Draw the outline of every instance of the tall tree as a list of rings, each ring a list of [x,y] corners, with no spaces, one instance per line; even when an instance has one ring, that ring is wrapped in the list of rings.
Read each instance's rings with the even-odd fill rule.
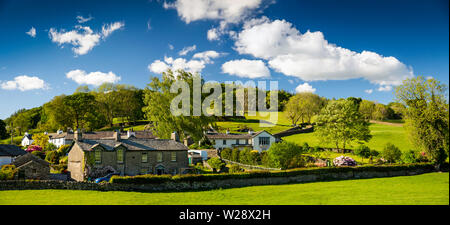
[[[316,131],[320,140],[324,143],[333,143],[339,149],[345,149],[346,145],[350,144],[354,141],[361,142],[366,142],[370,140],[372,136],[371,136],[369,128],[369,123],[359,111],[358,104],[354,101],[346,99],[342,99],[340,100],[330,101],[322,110],[317,119],[317,127]]]
[[[213,116],[207,116],[202,113],[200,116],[194,116],[194,110],[199,110],[196,105],[193,104],[194,95],[193,90],[194,76],[198,76],[181,70],[177,71],[176,75],[170,70],[163,73],[161,80],[155,76],[152,81],[144,91],[145,95],[145,106],[143,109],[147,118],[148,119],[154,122],[154,130],[157,135],[162,138],[169,138],[172,132],[177,131],[181,138],[186,137],[186,135],[190,135],[195,140],[200,140],[204,137],[203,130],[216,120]],[[172,84],[177,80],[184,81],[188,84],[189,100],[188,105],[183,105],[188,111],[188,115],[174,115],[171,111],[171,102],[180,94],[171,92]],[[206,96],[206,95],[200,94],[202,103]],[[205,81],[201,81],[202,86]]]
[[[6,123],[2,120],[0,118],[0,139],[5,139],[9,137],[9,135],[6,129]]]
[[[372,119],[373,112],[375,111],[375,103],[371,101],[366,100],[362,100],[362,102],[360,104],[359,110],[362,115],[363,115],[365,119],[370,120],[368,119]]]
[[[75,128],[82,128],[84,124],[86,121],[88,113],[92,112],[95,106],[95,98],[92,94],[81,92],[83,93],[76,93],[72,95],[67,96],[63,99],[63,103],[66,108],[70,111],[70,115],[74,121],[75,123]]]
[[[449,115],[448,92],[447,94],[448,87],[435,79],[426,79],[419,75],[418,77],[404,80],[402,85],[398,86],[395,91],[397,101],[406,105],[405,120],[405,126],[410,138],[416,147],[425,151],[438,166],[443,162],[448,154],[449,148]]]
[[[306,122],[310,123],[313,116],[317,115],[320,111],[321,108],[325,105],[326,101],[322,98],[317,95],[312,93],[307,92],[305,93],[299,93],[290,98],[288,102],[285,107],[285,113],[286,117],[290,120],[293,125],[295,125],[301,120],[302,123]]]

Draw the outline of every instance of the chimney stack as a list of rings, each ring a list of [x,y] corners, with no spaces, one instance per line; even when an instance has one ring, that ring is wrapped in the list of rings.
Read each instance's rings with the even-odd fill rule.
[[[114,135],[115,142],[116,141],[121,141],[121,134],[120,130],[115,130]]]
[[[131,127],[131,130],[128,130],[127,133],[127,137],[129,138],[133,136],[136,137],[135,134],[135,133]]]
[[[230,130],[228,128],[226,131],[226,134],[230,134]]]
[[[179,142],[180,141],[178,133],[176,131],[171,134],[171,139],[177,142]]]
[[[82,141],[82,131],[81,133],[80,129],[77,129],[74,133],[74,137],[75,141]]]

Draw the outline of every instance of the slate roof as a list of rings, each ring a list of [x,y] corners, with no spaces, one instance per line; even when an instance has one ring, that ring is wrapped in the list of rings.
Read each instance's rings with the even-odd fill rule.
[[[262,131],[256,132],[252,134],[248,134],[248,133],[243,134],[229,133],[230,134],[222,133],[207,133],[206,136],[209,139],[250,139],[262,133],[262,132],[266,132],[263,130]]]
[[[114,131],[96,131],[94,132],[86,132],[82,133],[83,140],[84,139],[114,139],[113,134],[114,136]],[[133,131],[133,134],[134,132],[136,138],[141,139],[148,139],[155,138],[157,137],[153,135],[151,131]],[[63,132],[65,133],[57,134],[52,134],[51,137],[53,139],[65,138],[69,140],[73,140],[74,138],[74,133]],[[127,139],[127,132],[121,132],[121,138],[123,139]]]
[[[16,165],[14,166],[19,167],[28,163],[31,161],[34,161],[45,166],[48,166],[49,164],[48,162],[30,153],[26,153],[26,154],[16,158],[11,164]]]
[[[91,151],[93,147],[100,145],[108,151],[112,151],[113,150],[120,145],[124,146],[128,150],[136,150],[134,151],[145,150],[188,150],[188,148],[183,144],[170,139],[145,139],[132,138],[128,139],[123,139],[119,141],[112,139],[85,139],[75,142],[85,151]]]
[[[26,154],[27,152],[23,150],[19,147],[15,145],[0,145],[0,156],[10,156],[14,157]]]

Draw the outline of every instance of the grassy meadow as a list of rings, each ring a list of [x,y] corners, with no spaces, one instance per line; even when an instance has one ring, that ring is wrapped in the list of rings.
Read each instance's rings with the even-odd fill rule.
[[[206,191],[184,192],[145,193],[137,192],[109,192],[66,190],[36,190],[0,191],[0,205],[91,205],[162,205],[285,205],[449,205],[449,173],[429,173],[415,176],[405,176],[386,178],[334,181],[297,184],[257,186],[228,189],[222,189]]]

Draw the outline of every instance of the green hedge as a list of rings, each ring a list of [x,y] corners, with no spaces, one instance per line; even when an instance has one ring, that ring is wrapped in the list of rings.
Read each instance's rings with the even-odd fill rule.
[[[357,172],[383,172],[407,170],[414,170],[419,169],[430,170],[434,170],[434,165],[430,163],[416,163],[414,164],[396,164],[374,165],[370,165],[351,167],[320,167],[304,168],[275,171],[256,171],[236,173],[208,174],[197,174],[177,175],[173,176],[169,175],[151,175],[125,176],[113,176],[109,182],[119,184],[157,184],[167,182],[197,182],[217,180],[232,179],[265,178],[263,177],[286,177],[302,175],[335,173],[350,172],[350,171]]]

